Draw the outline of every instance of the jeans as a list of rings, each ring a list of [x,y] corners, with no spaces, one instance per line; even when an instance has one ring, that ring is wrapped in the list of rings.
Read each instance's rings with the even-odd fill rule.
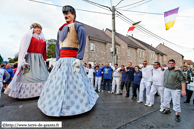
[[[106,85],[106,81],[108,84],[108,91],[110,91],[110,80],[112,79],[103,79],[103,90],[105,90]]]
[[[122,91],[125,85],[127,93],[128,95],[129,93],[129,81],[121,81],[121,89]]]
[[[137,88],[139,92],[139,86],[141,86],[137,84],[133,84],[133,89],[132,87],[133,91],[133,96],[136,97],[137,97]]]

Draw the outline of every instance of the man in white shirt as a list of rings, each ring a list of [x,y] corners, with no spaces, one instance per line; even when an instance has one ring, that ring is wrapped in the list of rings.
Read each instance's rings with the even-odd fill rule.
[[[84,67],[84,69],[85,71],[87,75],[88,73],[87,63],[83,63],[85,64],[83,65]]]
[[[113,71],[113,75],[112,88],[112,93],[111,91],[112,95],[115,91],[115,87],[116,89],[116,94],[119,94],[120,90],[119,92],[120,88],[120,72],[118,72],[118,64],[115,64],[115,67]],[[117,86],[116,87],[116,85],[117,85]]]
[[[157,92],[158,91],[160,95],[161,99],[160,111],[162,112],[165,108],[164,99],[164,85],[163,87],[164,79],[165,69],[166,69],[168,68],[160,67],[160,63],[159,62],[155,62],[154,64],[153,75],[153,83],[151,87],[150,96],[150,102],[148,106],[151,107],[154,105],[154,99],[155,95]]]
[[[150,89],[152,81],[153,67],[154,66],[148,65],[147,66],[147,61],[145,61],[143,62],[142,73],[142,79],[140,83],[139,99],[140,100],[136,102],[141,103],[143,103],[143,99],[144,89],[146,89],[146,101],[145,106],[148,106],[150,102],[149,97],[150,99],[149,95],[150,93]]]
[[[88,77],[92,85],[95,86],[93,85],[94,79],[93,81],[95,71],[94,70],[91,66],[91,64],[89,64],[88,75]]]

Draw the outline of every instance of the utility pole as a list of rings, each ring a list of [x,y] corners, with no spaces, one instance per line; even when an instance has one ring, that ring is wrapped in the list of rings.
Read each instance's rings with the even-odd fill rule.
[[[113,51],[112,60],[112,65],[113,67],[116,62],[116,57],[115,44],[115,8],[116,7],[112,6],[112,53]]]

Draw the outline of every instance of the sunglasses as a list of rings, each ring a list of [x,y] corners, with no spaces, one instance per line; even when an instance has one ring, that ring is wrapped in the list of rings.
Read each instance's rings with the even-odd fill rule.
[[[142,64],[146,64],[148,63],[144,63]]]

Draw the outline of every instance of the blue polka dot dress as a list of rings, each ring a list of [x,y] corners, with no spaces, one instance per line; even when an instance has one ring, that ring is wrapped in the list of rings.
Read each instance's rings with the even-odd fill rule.
[[[74,67],[72,66],[73,62],[77,59],[73,58],[60,58],[55,65],[47,80],[39,98],[38,102],[38,106],[41,111],[45,114],[49,116],[57,116],[55,117],[64,116],[70,116],[84,113],[91,110],[99,96],[98,95],[94,90],[92,85],[89,80],[82,64],[81,64],[80,68],[80,72],[74,72]]]

